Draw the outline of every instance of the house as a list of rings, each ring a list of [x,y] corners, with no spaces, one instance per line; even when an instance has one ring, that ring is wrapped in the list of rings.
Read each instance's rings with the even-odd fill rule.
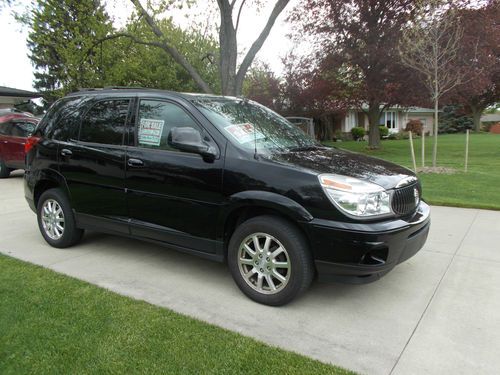
[[[419,107],[404,107],[395,106],[385,109],[380,117],[378,124],[388,126],[390,134],[402,131],[406,128],[406,124],[411,120],[420,120],[424,126],[425,132],[431,135],[433,134],[434,114],[434,110],[432,109]],[[359,109],[349,109],[346,113],[345,117],[342,118],[340,126],[342,132],[350,132],[352,128],[357,126],[364,127],[367,131],[369,128],[368,114],[366,113],[367,107]]]
[[[34,92],[12,88],[8,87],[0,86],[0,109],[9,108],[21,103],[26,102],[30,99],[36,98],[42,96]]]
[[[498,113],[486,114],[481,117],[481,123],[500,123],[500,112]]]

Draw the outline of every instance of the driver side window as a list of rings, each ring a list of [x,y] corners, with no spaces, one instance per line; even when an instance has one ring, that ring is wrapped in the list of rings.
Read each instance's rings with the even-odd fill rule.
[[[173,151],[179,151],[168,144],[168,136],[171,129],[175,127],[190,127],[202,132],[201,128],[194,121],[181,107],[172,103],[156,100],[140,100],[139,113],[137,125],[137,146],[144,148],[159,149]]]

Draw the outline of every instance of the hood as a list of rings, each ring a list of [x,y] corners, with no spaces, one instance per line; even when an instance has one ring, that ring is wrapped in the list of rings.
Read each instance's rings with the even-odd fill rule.
[[[293,151],[274,154],[267,157],[272,161],[306,169],[319,174],[326,173],[330,173],[348,176],[371,182],[379,185],[386,189],[392,189],[403,179],[409,176],[416,176],[413,172],[406,168],[390,162],[380,159],[353,152],[327,147],[319,147],[305,151]]]

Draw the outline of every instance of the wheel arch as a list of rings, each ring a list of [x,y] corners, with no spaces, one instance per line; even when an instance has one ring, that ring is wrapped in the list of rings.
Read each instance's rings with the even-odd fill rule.
[[[260,191],[245,191],[231,196],[230,201],[230,208],[226,210],[222,220],[221,226],[223,230],[220,237],[222,238],[224,245],[224,253],[227,254],[228,243],[235,229],[242,223],[256,216],[270,215],[280,217],[296,227],[305,237],[309,242],[309,238],[304,228],[298,223],[303,222],[308,222],[314,218],[306,209],[296,202],[289,198],[276,193]]]
[[[39,206],[38,205],[38,201],[41,195],[46,191],[53,188],[60,188],[70,199],[69,191],[64,177],[54,170],[47,170],[42,172],[37,181],[34,187],[33,192],[33,196],[35,207]]]

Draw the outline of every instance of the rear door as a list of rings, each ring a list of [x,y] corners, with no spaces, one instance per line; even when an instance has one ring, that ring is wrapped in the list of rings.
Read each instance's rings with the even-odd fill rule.
[[[180,103],[168,100],[143,98],[139,100],[134,130],[131,135],[134,139],[127,152],[127,163],[126,184],[132,234],[165,242],[205,253],[216,253],[216,224],[220,206],[223,200],[222,187],[223,156],[208,162],[197,154],[179,151],[169,145],[167,140],[170,129],[174,127],[191,127],[201,132],[203,139],[219,150],[221,149],[207,131],[186,107]]]
[[[125,195],[125,147],[123,143],[126,125],[130,115],[133,99],[129,98],[106,98],[95,100],[88,104],[88,110],[83,114],[76,139],[72,139],[59,145],[59,167],[67,182],[71,197],[72,204],[77,213],[78,222],[87,226],[94,226],[111,232],[128,233],[127,221],[128,217]]]

